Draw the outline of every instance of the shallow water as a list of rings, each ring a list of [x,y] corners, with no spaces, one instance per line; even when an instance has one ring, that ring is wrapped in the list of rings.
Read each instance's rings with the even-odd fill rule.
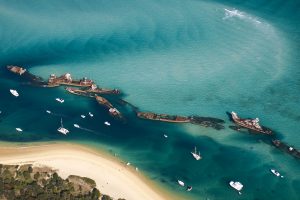
[[[37,141],[60,140],[82,143],[117,153],[125,161],[129,161],[152,179],[174,193],[185,195],[187,199],[297,199],[300,185],[299,161],[279,151],[268,144],[269,138],[239,133],[227,128],[230,123],[225,112],[234,110],[244,117],[259,117],[263,125],[270,127],[276,131],[277,137],[294,146],[300,148],[299,123],[300,117],[299,70],[300,18],[298,1],[248,1],[241,4],[236,1],[197,1],[193,0],[159,1],[150,0],[138,1],[44,1],[37,4],[33,1],[22,2],[16,1],[0,2],[0,23],[2,28],[0,32],[0,61],[2,68],[0,74],[1,96],[0,100],[1,140],[10,141]],[[117,98],[109,97],[126,116],[129,122],[125,124],[115,121],[92,99],[67,94],[63,88],[39,88],[23,85],[19,79],[5,71],[6,64],[14,64],[26,67],[33,73],[46,78],[52,73],[59,74],[70,72],[77,78],[87,76],[103,87],[118,88],[124,93],[123,98],[142,110],[163,113],[217,117],[226,120],[226,129],[220,131],[189,124],[167,124],[137,119],[131,109],[117,104]],[[243,195],[240,196],[227,185],[230,180],[238,180],[244,184]],[[61,117],[71,133],[65,136],[56,133]],[[193,190],[189,194],[175,182],[178,178],[193,186]],[[203,159],[196,162],[190,154],[195,145],[200,149]],[[277,169],[286,177],[280,180],[268,171],[272,167]],[[18,99],[9,94],[9,88],[16,88],[21,95]],[[81,114],[87,115],[90,110],[95,114],[94,118],[80,119]],[[66,103],[60,104],[55,101],[56,97],[64,98]],[[73,127],[74,122],[86,129],[80,130]],[[107,127],[102,123],[108,120],[113,126]],[[16,126],[24,130],[21,134],[15,131]],[[48,115],[45,110],[51,110],[54,114]],[[168,134],[168,140],[163,137],[164,133]]]

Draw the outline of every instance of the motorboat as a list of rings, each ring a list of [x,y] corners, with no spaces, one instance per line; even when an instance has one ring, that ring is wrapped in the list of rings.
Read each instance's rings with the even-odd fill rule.
[[[197,153],[196,145],[195,148],[194,152],[191,152],[192,156],[197,160],[200,160],[201,158],[200,153],[201,152]]]
[[[88,113],[90,117],[91,117],[95,116],[90,112]]]
[[[67,135],[69,132],[69,130],[63,127],[63,122],[61,117],[61,127],[60,127],[56,130],[59,130],[57,131],[65,135]]]
[[[47,110],[45,111],[49,114],[51,114],[51,111]]]
[[[271,173],[278,177],[284,178],[283,177],[282,174],[281,176],[279,172],[274,169],[270,169]]]
[[[241,194],[240,190],[241,191],[243,187],[243,186],[240,182],[230,181],[229,184],[230,186],[237,190],[239,194]]]
[[[177,181],[180,186],[184,187],[185,185],[185,183],[183,181],[179,180]]]
[[[168,135],[164,134],[164,137],[167,138],[168,138]]]
[[[108,126],[112,125],[107,121],[105,121],[104,124]]]
[[[81,127],[77,124],[74,124],[74,127],[79,128]]]
[[[191,191],[192,190],[192,186],[188,186],[187,189],[187,191]]]
[[[129,162],[127,162],[126,165],[128,166],[132,163]]]
[[[81,115],[81,118],[85,119],[83,118],[87,117],[85,115]]]
[[[20,96],[19,95],[19,94],[16,90],[10,89],[10,93],[16,97]]]
[[[55,99],[55,100],[61,103],[64,103],[64,99],[58,98]]]
[[[23,130],[20,128],[16,128],[16,129],[18,132],[22,132]]]

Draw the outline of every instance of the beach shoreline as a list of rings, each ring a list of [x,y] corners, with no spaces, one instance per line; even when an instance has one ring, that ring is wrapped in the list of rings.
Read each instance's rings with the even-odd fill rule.
[[[138,171],[136,171],[134,167],[128,166],[123,162],[117,158],[110,155],[108,153],[93,149],[82,145],[64,142],[30,143],[32,144],[22,143],[6,143],[1,142],[0,153],[1,164],[25,164],[29,163],[38,166],[45,165],[57,170],[57,173],[64,178],[66,178],[70,175],[77,175],[94,179],[100,192],[111,196],[115,199],[122,198],[133,200],[140,200],[138,199],[150,200],[154,199],[158,200],[177,199],[178,198],[160,188],[154,183]]]

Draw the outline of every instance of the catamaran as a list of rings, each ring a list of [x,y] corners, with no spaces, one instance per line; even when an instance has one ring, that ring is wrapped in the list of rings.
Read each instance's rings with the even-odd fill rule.
[[[63,127],[63,122],[61,117],[61,127],[60,127],[56,130],[59,130],[57,131],[65,135],[70,132],[69,131],[69,130]]]
[[[230,181],[229,185],[238,191],[239,194],[243,194],[239,191],[241,191],[243,187],[243,185],[239,182]]]
[[[19,95],[17,91],[12,89],[10,89],[10,93],[16,97],[20,96]]]
[[[200,160],[201,159],[200,152],[200,150],[198,154],[197,155],[197,150],[195,145],[195,149],[194,152],[191,152],[192,156],[197,160]]]

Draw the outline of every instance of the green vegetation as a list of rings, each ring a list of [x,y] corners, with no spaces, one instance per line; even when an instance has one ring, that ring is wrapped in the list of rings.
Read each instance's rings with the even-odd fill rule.
[[[31,165],[24,165],[20,166],[16,165],[4,165],[0,164],[0,199],[15,200],[29,200],[33,199],[46,200],[46,199],[57,200],[63,199],[64,200],[111,200],[112,198],[106,195],[102,195],[96,187],[95,181],[91,179],[86,177],[82,177],[71,175],[66,179],[62,179],[56,172],[51,169],[47,167],[34,167]]]

